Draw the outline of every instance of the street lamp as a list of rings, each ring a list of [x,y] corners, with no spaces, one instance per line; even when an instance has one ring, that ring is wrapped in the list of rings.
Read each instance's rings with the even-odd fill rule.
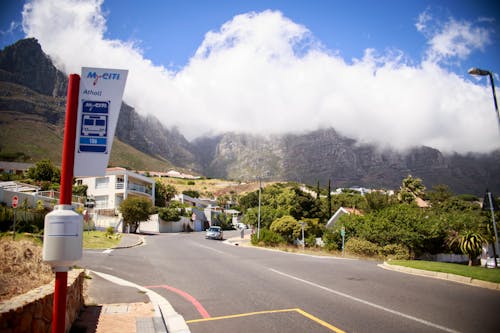
[[[491,71],[487,70],[485,70],[473,67],[474,68],[469,69],[468,72],[470,75],[489,76],[492,89],[493,96],[496,113],[499,126],[499,130],[500,128],[500,115],[497,102],[495,89],[493,76]]]

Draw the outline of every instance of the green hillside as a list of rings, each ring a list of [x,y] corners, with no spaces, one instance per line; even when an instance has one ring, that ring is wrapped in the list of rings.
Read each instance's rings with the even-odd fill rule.
[[[5,82],[0,82],[0,160],[5,160],[32,163],[48,158],[58,166],[61,160],[64,122],[65,102],[63,98],[56,98],[39,94],[25,87],[16,84]],[[147,155],[115,138],[113,145],[109,165],[114,166],[119,166],[137,170],[165,171],[173,167],[168,161]]]

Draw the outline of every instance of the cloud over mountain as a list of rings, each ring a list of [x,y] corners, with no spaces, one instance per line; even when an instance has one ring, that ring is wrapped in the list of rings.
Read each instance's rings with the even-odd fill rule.
[[[141,49],[133,42],[106,39],[105,35],[107,14],[102,11],[102,0],[77,1],[39,0],[27,3],[23,13],[23,28],[27,36],[36,38],[60,69],[68,73],[79,73],[82,66],[130,69],[124,100],[142,113],[155,115],[168,126],[175,126],[189,138],[228,131],[267,134],[308,131],[333,126],[338,132],[361,141],[403,149],[420,145],[432,146],[443,151],[467,152],[471,151],[486,152],[498,148],[500,143],[495,115],[492,111],[491,90],[487,85],[480,86],[449,71],[441,65],[442,59],[458,61],[472,52],[482,49],[488,42],[489,30],[475,28],[474,23],[449,19],[440,29],[432,28],[433,21],[430,12],[419,17],[415,26],[428,39],[428,50],[421,60],[408,61],[403,51],[383,52],[367,48],[362,58],[348,61],[339,56],[339,51],[325,48],[305,26],[295,23],[278,11],[251,12],[232,17],[217,30],[207,32],[196,53],[184,67],[175,72],[154,64],[143,56]],[[481,37],[479,42],[471,42],[476,34]]]

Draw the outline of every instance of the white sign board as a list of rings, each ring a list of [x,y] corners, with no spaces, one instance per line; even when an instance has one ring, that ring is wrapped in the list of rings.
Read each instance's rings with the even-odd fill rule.
[[[104,176],[108,163],[116,127],[122,102],[123,93],[128,73],[127,70],[108,69],[98,68],[89,68],[83,67],[80,82],[79,100],[75,147],[74,176]]]

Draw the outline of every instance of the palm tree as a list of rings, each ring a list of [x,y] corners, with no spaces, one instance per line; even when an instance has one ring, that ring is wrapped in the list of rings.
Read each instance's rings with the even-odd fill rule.
[[[473,231],[467,231],[461,235],[461,234],[455,232],[451,235],[448,243],[450,247],[457,243],[459,248],[462,253],[468,255],[469,259],[468,265],[471,266],[473,265],[473,261],[477,256],[481,254],[482,248],[482,244],[486,242],[485,237],[480,234]]]
[[[413,178],[412,175],[408,175],[402,182],[398,196],[399,201],[408,203],[412,203],[417,197],[421,197],[425,192],[426,188],[422,183],[422,179],[418,178]]]

